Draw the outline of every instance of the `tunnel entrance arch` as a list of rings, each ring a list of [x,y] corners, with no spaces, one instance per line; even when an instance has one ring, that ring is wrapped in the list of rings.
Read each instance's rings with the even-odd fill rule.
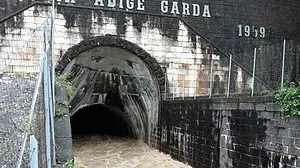
[[[69,49],[60,59],[56,68],[57,73],[66,77],[72,84],[76,93],[69,99],[60,101],[69,101],[70,107],[68,114],[67,119],[63,120],[66,126],[62,129],[67,133],[56,135],[57,145],[64,144],[59,148],[58,155],[65,156],[57,159],[64,161],[70,158],[71,154],[64,154],[67,148],[72,148],[72,144],[66,143],[66,139],[72,139],[71,128],[79,130],[83,126],[89,126],[88,131],[83,133],[88,133],[94,129],[90,123],[86,125],[83,121],[85,119],[100,121],[104,117],[111,121],[115,119],[123,123],[126,128],[123,132],[114,131],[142,139],[149,143],[152,130],[157,127],[160,110],[160,105],[165,87],[165,76],[163,71],[158,62],[147,52],[137,45],[116,36],[104,36],[94,37],[83,41]],[[97,133],[101,132],[102,127],[94,126],[100,130],[93,130]],[[99,109],[106,112],[102,113],[97,113]],[[63,137],[60,135],[69,135],[69,137]],[[56,97],[67,97],[59,95]],[[68,140],[67,142],[72,142],[72,140]]]
[[[155,58],[154,58],[147,52],[139,46],[135,44],[116,36],[108,35],[104,36],[99,36],[84,40],[78,44],[72,47],[61,57],[55,70],[59,73],[62,73],[63,71],[66,67],[68,63],[81,53],[90,49],[101,46],[109,46],[121,48],[130,52],[135,55],[139,58],[147,65],[149,69],[155,77],[158,83],[159,87],[160,93],[164,93],[165,89],[165,78],[164,71],[156,60]]]

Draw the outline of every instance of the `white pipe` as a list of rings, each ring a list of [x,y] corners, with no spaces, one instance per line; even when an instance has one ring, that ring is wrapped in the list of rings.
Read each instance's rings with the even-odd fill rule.
[[[51,24],[51,50],[52,64],[51,69],[52,67],[52,93],[49,94],[52,94],[52,108],[53,106],[51,113],[51,122],[52,140],[52,144],[53,160],[53,164],[56,165],[56,150],[55,145],[56,147],[55,139],[54,122],[55,112],[54,112],[56,107],[55,100],[55,64],[55,49],[54,44],[55,46],[54,39],[54,35],[55,23],[54,25],[55,17],[55,0],[52,0],[52,7]]]
[[[167,76],[168,78],[167,73],[167,67],[165,67],[165,81],[164,86],[165,84],[164,89],[165,89],[164,98],[166,101],[167,97]]]
[[[210,88],[209,97],[212,97],[212,89],[213,85],[212,87],[213,83],[213,59],[211,54],[211,65],[210,78]]]
[[[175,85],[174,74],[172,74],[172,86],[173,84],[172,88],[173,92],[173,96],[172,96],[174,101],[175,97]]]
[[[285,62],[286,48],[286,39],[284,39],[283,50],[282,66],[281,79],[281,89],[283,89],[284,84],[284,80],[285,66]]]
[[[229,70],[228,78],[227,93],[227,99],[230,95],[230,89],[231,77],[232,63],[232,55],[230,55]]]
[[[51,112],[49,106],[50,108],[49,101],[49,93],[50,95],[48,87],[51,87],[49,83],[48,76],[49,78],[49,65],[47,55],[45,52],[44,66],[44,96],[45,114],[45,124],[46,142],[46,156],[47,168],[51,168],[52,166],[51,161],[52,163],[51,156],[51,132],[50,127],[51,123],[50,114]]]
[[[255,80],[256,64],[257,49],[257,48],[254,49],[254,53],[253,68],[253,72],[252,85],[252,89],[251,96],[253,97],[254,96],[254,92]]]

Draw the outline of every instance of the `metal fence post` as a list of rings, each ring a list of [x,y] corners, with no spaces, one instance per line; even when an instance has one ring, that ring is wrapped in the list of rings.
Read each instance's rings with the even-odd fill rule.
[[[194,88],[195,86],[194,99],[197,99],[197,77],[196,75],[195,83]]]
[[[254,96],[254,92],[255,80],[256,66],[256,62],[257,52],[257,48],[255,48],[254,51],[253,68],[253,72],[252,83],[252,87],[251,96],[253,97]]]
[[[231,77],[232,63],[232,55],[230,55],[230,59],[229,62],[230,60],[229,65],[229,72],[228,77],[227,92],[227,99],[230,95],[230,89]]]
[[[172,87],[173,93],[172,98],[174,101],[175,97],[175,85],[174,74],[172,74]]]
[[[49,82],[49,66],[48,53],[47,55],[48,49],[48,32],[47,25],[45,25],[44,30],[44,60],[43,58],[44,70],[43,78],[44,86],[43,88],[44,92],[44,97],[45,115],[45,124],[46,142],[46,156],[47,168],[51,168],[51,161],[52,163],[51,156],[51,130],[50,125],[51,127],[51,120],[50,115],[52,108],[51,110],[50,101],[49,102],[50,95],[48,95],[53,93],[49,93],[49,87],[51,87],[51,85]]]
[[[209,96],[211,99],[212,95],[212,91],[213,85],[212,87],[213,83],[213,59],[211,54],[211,60],[210,75],[210,83]]]
[[[285,67],[285,62],[286,48],[286,39],[284,39],[283,50],[282,66],[281,79],[281,89],[283,89],[284,83],[284,77],[285,69],[284,71]]]
[[[34,136],[30,136],[30,168],[38,168],[38,143],[35,137]]]
[[[185,98],[185,76],[184,74],[183,81],[183,101]]]
[[[55,54],[54,39],[54,35],[55,23],[54,25],[55,17],[55,0],[52,0],[52,7],[51,24],[51,51],[52,63],[51,67],[52,71],[52,93],[50,92],[52,95],[52,107],[53,107],[51,111],[50,110],[51,114],[52,137],[52,142],[53,160],[53,164],[56,165],[56,152],[55,145],[56,147],[55,140],[54,123],[54,118],[55,114],[54,112],[56,107],[55,102]]]
[[[48,72],[47,74],[47,78],[49,86],[48,88],[44,88],[44,89],[48,89],[49,97],[48,102],[49,100],[49,107],[50,119],[51,131],[52,147],[52,154],[53,152],[52,158],[52,162],[55,166],[56,161],[55,160],[55,143],[54,126],[54,110],[55,112],[53,98],[54,96],[52,94],[51,79],[50,67],[50,63],[48,63],[49,67],[48,69],[47,67]],[[50,60],[49,58],[48,60]]]
[[[167,67],[164,68],[165,73],[165,77],[164,90],[164,98],[166,101],[167,97]]]
[[[46,53],[45,52],[44,65],[44,96],[45,114],[45,123],[46,141],[46,156],[47,168],[51,168],[51,161],[52,163],[51,156],[51,140],[50,121],[49,96],[49,91],[48,87],[50,87],[48,77],[49,69],[48,58]]]

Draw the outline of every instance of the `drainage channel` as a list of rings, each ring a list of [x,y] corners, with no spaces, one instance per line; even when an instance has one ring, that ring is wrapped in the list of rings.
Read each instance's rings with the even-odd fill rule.
[[[73,143],[73,148],[75,156],[75,163],[77,166],[81,166],[85,168],[151,168],[155,167],[164,168],[191,168],[191,167],[180,162],[173,160],[170,156],[161,153],[153,149],[150,149],[143,141],[134,139],[133,138],[123,137],[96,136],[95,136],[88,136],[84,137],[80,137],[74,138]]]
[[[71,121],[73,141],[73,147],[75,158],[75,165],[87,168],[152,168],[155,166],[161,168],[188,168],[189,166],[174,160],[169,156],[161,153],[156,150],[150,148],[144,143],[146,142],[134,134],[132,127],[128,119],[123,115],[121,111],[102,105],[93,105],[79,110],[76,114],[71,117]]]

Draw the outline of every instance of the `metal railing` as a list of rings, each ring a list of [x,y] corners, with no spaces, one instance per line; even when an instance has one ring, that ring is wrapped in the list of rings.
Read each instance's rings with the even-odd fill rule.
[[[25,155],[28,155],[29,150],[29,157],[27,159],[31,167],[38,167],[39,162],[46,164],[48,168],[51,168],[54,163],[55,165],[55,150],[54,127],[54,98],[52,90],[53,88],[51,69],[52,67],[48,52],[49,47],[48,44],[48,31],[47,26],[44,26],[44,50],[41,55],[39,72],[37,78],[29,115],[29,119],[26,124],[27,126],[24,131],[21,149],[19,153],[16,167],[19,168],[23,165],[28,163],[24,163],[24,159]],[[42,130],[42,134],[45,134],[45,137],[41,137],[37,140],[35,136],[36,136],[36,132],[29,132],[34,129]],[[45,118],[45,121],[38,124],[32,122],[38,118]],[[42,151],[38,149],[37,142],[38,141],[40,145],[43,148],[41,145],[45,143],[45,149]],[[30,146],[28,146],[28,139],[30,135]],[[43,110],[38,113],[37,111],[41,109]],[[45,160],[41,162],[41,160],[43,157]],[[42,108],[38,108],[38,106],[43,106]],[[44,152],[45,153],[37,154],[40,152]],[[41,141],[45,138],[45,142]],[[41,156],[40,159],[36,157]]]
[[[164,94],[166,99],[187,99],[202,97],[206,97],[210,98],[215,97],[247,96],[256,96],[269,94],[284,87],[289,84],[290,80],[286,79],[288,75],[286,65],[288,65],[287,61],[287,50],[286,48],[287,40],[284,39],[282,43],[282,57],[274,61],[270,61],[269,64],[272,65],[276,61],[277,63],[281,61],[280,67],[277,66],[277,71],[282,73],[272,74],[269,78],[281,79],[273,82],[277,84],[272,88],[260,80],[256,78],[264,75],[263,73],[257,70],[268,70],[264,68],[265,62],[260,62],[264,55],[258,52],[263,48],[253,48],[253,60],[249,63],[252,63],[252,73],[245,71],[237,64],[233,60],[233,55],[230,55],[229,59],[226,57],[222,57],[222,54],[216,54],[213,52],[207,52],[207,56],[208,61],[205,66],[194,69],[198,71],[202,71],[202,74],[198,74],[198,77],[190,78],[188,72],[181,72],[182,76],[178,77],[179,74],[173,69],[172,61],[170,67],[166,72],[166,75],[168,82],[165,82],[165,88],[169,87]],[[200,63],[193,64],[197,67],[203,65]],[[211,50],[209,43],[206,51]],[[194,59],[196,63],[198,59],[203,59],[203,57]],[[293,55],[289,55],[290,60]],[[205,52],[199,55],[205,55]],[[206,79],[200,79],[200,76]],[[189,68],[187,71],[191,71]],[[214,57],[219,57],[215,59]],[[175,72],[175,74],[171,73]]]
[[[30,32],[31,36],[24,40],[14,39],[20,43],[16,45],[6,44],[6,48],[9,52],[9,47],[22,48],[19,52],[0,56],[1,61],[0,68],[0,93],[3,97],[0,103],[0,109],[6,113],[1,115],[0,119],[2,123],[10,122],[6,125],[12,125],[16,127],[0,129],[2,138],[7,139],[6,148],[13,152],[12,154],[6,151],[0,152],[0,158],[13,158],[5,163],[5,165],[17,163],[16,167],[20,167],[24,164],[29,164],[25,161],[31,160],[31,165],[37,166],[37,160],[50,168],[55,162],[55,150],[54,125],[55,94],[54,49],[54,3],[38,2],[34,2],[13,14],[20,13],[32,6],[40,4],[49,6],[52,5],[52,10],[49,14],[51,19],[51,33],[48,32],[48,20],[38,28]],[[195,99],[199,97],[228,97],[238,95],[242,95],[253,96],[270,92],[278,88],[277,86],[272,88],[266,83],[270,79],[263,79],[265,76],[259,73],[266,61],[261,61],[264,56],[262,50],[269,50],[264,46],[255,48],[249,54],[254,55],[253,59],[250,63],[252,66],[252,71],[243,67],[236,59],[236,55],[226,53],[203,36],[195,29],[182,19],[174,16],[162,16],[171,18],[184,24],[190,31],[195,33],[197,37],[195,44],[200,51],[195,53],[194,63],[186,64],[173,62],[165,58],[168,61],[165,70],[165,79],[166,77],[164,99]],[[285,39],[283,44],[277,44],[283,47],[281,61],[280,88],[290,81],[286,79],[287,67],[287,56],[291,57],[287,50],[287,42]],[[28,120],[20,122],[27,126],[20,131],[20,124],[15,123],[21,119],[16,119],[15,115],[27,116]],[[43,48],[37,48],[36,51],[31,51],[30,45],[39,46],[35,44],[44,44]],[[37,132],[41,130],[33,130],[37,127],[41,127],[46,122],[45,132]],[[0,23],[12,18],[12,15],[1,19]],[[163,17],[159,15],[140,13],[134,13],[137,14],[150,15],[156,17]],[[68,7],[77,8],[82,8],[84,7],[75,5]],[[21,151],[16,156],[16,152],[21,145]],[[37,146],[35,139],[43,144]],[[28,146],[28,140],[29,136],[32,145]],[[269,61],[270,65],[279,61]],[[275,81],[275,85],[278,85],[279,81]],[[28,88],[33,88],[35,84],[35,90]],[[17,143],[12,142],[16,139]],[[25,100],[17,98],[26,98]],[[47,39],[50,35],[51,39]],[[45,121],[41,118],[45,117]]]
[[[54,111],[55,107],[54,86],[55,82],[54,67],[54,9],[48,13],[43,23],[38,24],[34,30],[32,27],[23,27],[24,31],[19,35],[11,36],[9,40],[3,40],[2,45],[2,53],[0,57],[0,107],[1,111],[0,120],[0,138],[4,139],[5,143],[0,143],[0,165],[3,167],[29,167],[36,168],[46,164],[48,168],[55,164],[55,149],[54,126]],[[16,12],[22,12],[22,10],[34,10],[29,8],[36,4],[33,2],[27,6]],[[3,21],[12,19],[11,15],[1,19]],[[51,34],[49,31],[49,19],[51,19]],[[50,41],[48,37],[51,37]]]
[[[218,54],[214,54],[214,56],[218,56],[225,57],[221,59],[231,59],[231,64],[232,62],[233,67],[239,67],[239,70],[248,75],[253,76],[253,75],[252,71],[246,68],[235,59],[235,55],[229,56],[231,55],[224,51],[218,46],[217,46],[212,42],[204,36],[191,25],[182,18],[177,16],[171,15],[162,15],[158,14],[148,13],[133,11],[113,11],[115,12],[120,12],[124,13],[133,14],[147,15],[157,17],[166,17],[172,19],[178,20],[184,24],[189,30],[193,32],[200,38],[202,42],[209,46],[209,48],[218,52]],[[52,9],[54,9],[54,1],[43,1],[45,2],[38,1],[34,1],[30,3],[29,2],[28,6],[24,7],[24,9],[19,9],[21,10],[16,12],[20,13],[32,6],[39,5],[52,6]],[[216,76],[210,76],[209,83],[209,90],[207,94],[200,94],[194,93],[194,97],[206,95],[207,95],[211,97],[216,93],[213,93],[213,85],[215,81],[212,79]],[[91,9],[91,10],[95,9],[99,10],[99,8],[95,7],[83,6],[79,5],[57,4],[56,3],[57,6],[62,7],[67,7],[79,9]],[[259,83],[268,90],[272,90],[272,88],[268,87],[270,86],[264,82],[259,76],[254,76],[256,83]],[[17,14],[18,13],[14,13],[14,15],[8,16],[4,18],[0,19],[0,23],[7,20],[8,19]],[[183,97],[187,96],[191,96],[193,94],[186,94],[190,92],[191,91],[186,91],[185,87],[182,91],[184,95]],[[102,9],[101,7],[101,10],[106,11],[112,11],[111,9]],[[50,28],[54,30],[54,24],[52,24]],[[213,67],[210,67],[210,71],[214,71]],[[235,80],[227,79],[227,81],[231,82]],[[213,62],[211,62],[210,66],[214,66],[213,65]],[[235,68],[231,68],[231,70],[235,71]],[[54,23],[54,19],[52,19],[52,23]],[[54,46],[54,42],[50,44]],[[51,80],[53,81],[56,79],[54,78]],[[54,14],[54,11],[52,11],[52,14]],[[53,32],[52,36],[53,38],[54,34]],[[50,54],[54,56],[54,53]],[[213,75],[213,72],[209,74]],[[223,92],[223,90],[221,94],[225,94]],[[225,90],[230,90],[226,88]],[[196,87],[196,84],[193,85]],[[195,81],[197,83],[196,78]],[[170,97],[169,95],[166,97]],[[54,16],[51,17],[54,18]],[[53,57],[52,60],[54,60]],[[54,74],[53,71],[52,74]],[[171,80],[170,83],[172,83]]]

